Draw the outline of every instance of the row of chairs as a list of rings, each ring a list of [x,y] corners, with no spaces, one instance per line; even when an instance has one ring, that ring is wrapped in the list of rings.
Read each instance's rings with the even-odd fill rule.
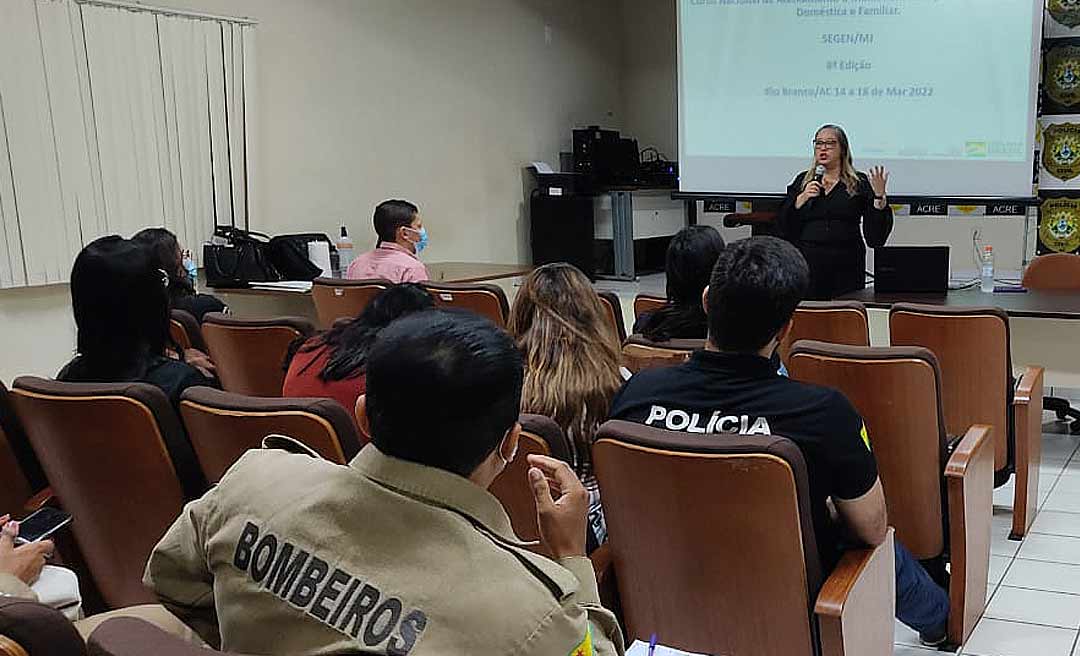
[[[972,424],[985,424],[993,427],[995,484],[1004,484],[1012,471],[1016,473],[1012,536],[1022,538],[1034,520],[1041,450],[1043,367],[1027,366],[1014,385],[1008,315],[1000,308],[986,307],[958,308],[913,304],[895,304],[890,313],[890,337],[893,347],[922,347],[933,355],[939,371],[944,427],[948,436],[961,436]],[[781,357],[794,377],[848,391],[844,377],[817,379],[804,370],[793,370],[792,347],[802,339],[861,348],[860,356],[869,360],[886,357],[889,352],[870,348],[867,309],[860,303],[852,301],[807,302],[797,308],[790,337],[780,347]],[[623,348],[623,360],[631,370],[676,364],[685,360],[695,348],[701,348],[703,342],[685,339],[655,344],[639,336],[631,336]],[[871,376],[865,388],[852,389],[849,397],[864,417],[869,409],[854,400],[864,391],[880,389]],[[937,407],[899,403],[901,409]],[[882,400],[894,402],[887,394]]]
[[[119,607],[153,600],[141,584],[142,570],[151,549],[179,513],[185,500],[202,492],[186,483],[196,479],[214,483],[247,449],[259,447],[267,434],[284,434],[299,441],[321,456],[342,464],[354,456],[365,441],[351,415],[335,401],[327,399],[273,399],[242,396],[208,388],[190,388],[182,398],[179,417],[158,387],[142,383],[101,384],[67,383],[21,376],[8,394],[0,385],[0,400],[9,411],[0,431],[0,460],[4,511],[31,510],[45,503],[56,503],[77,518],[70,527],[78,550],[71,561],[84,563],[105,606]],[[36,491],[13,454],[29,448],[44,472],[49,489]],[[175,446],[189,442],[197,463],[184,463]]]

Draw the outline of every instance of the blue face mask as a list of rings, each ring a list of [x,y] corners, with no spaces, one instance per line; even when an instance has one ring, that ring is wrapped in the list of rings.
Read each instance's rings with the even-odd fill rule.
[[[415,244],[416,253],[419,254],[428,246],[429,241],[428,234],[425,227],[418,229],[412,229],[419,234],[419,240]]]

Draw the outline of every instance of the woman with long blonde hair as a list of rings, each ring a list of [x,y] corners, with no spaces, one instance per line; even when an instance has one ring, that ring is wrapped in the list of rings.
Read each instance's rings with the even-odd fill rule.
[[[868,175],[855,170],[848,137],[843,129],[835,125],[825,125],[816,132],[813,142],[814,155],[809,168],[797,176],[787,190],[787,197],[776,221],[783,236],[798,247],[807,261],[810,269],[809,299],[825,300],[863,288],[865,284],[865,245],[875,248],[884,245],[892,229],[893,215],[885,194],[889,173],[881,166],[873,167]]]
[[[573,445],[574,468],[589,492],[590,546],[595,547],[606,538],[598,487],[591,468],[590,449],[597,429],[607,416],[611,400],[623,382],[620,372],[620,346],[614,328],[608,319],[598,296],[585,275],[574,266],[564,263],[553,263],[536,268],[525,280],[514,302],[508,328],[524,355],[526,365],[521,404],[521,411],[551,417],[567,434]]]

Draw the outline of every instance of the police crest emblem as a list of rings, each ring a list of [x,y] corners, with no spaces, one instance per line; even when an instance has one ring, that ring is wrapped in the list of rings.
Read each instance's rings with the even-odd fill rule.
[[[1062,181],[1070,180],[1080,175],[1080,124],[1068,123],[1061,123],[1047,126],[1044,132],[1043,166],[1052,175]]]
[[[1080,47],[1071,45],[1054,47],[1046,54],[1044,86],[1048,97],[1054,102],[1064,107],[1071,107],[1080,103]]]
[[[1080,199],[1055,198],[1044,201],[1041,208],[1039,227],[1039,240],[1046,252],[1071,253],[1080,248]]]
[[[1057,22],[1070,28],[1075,28],[1080,26],[1080,0],[1049,0],[1047,8],[1048,12]]]

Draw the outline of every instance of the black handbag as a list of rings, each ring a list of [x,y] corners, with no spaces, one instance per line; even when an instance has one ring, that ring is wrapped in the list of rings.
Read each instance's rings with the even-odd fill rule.
[[[336,248],[327,235],[322,233],[303,233],[274,236],[269,242],[267,251],[269,259],[284,280],[313,280],[322,275],[322,270],[310,261],[308,254],[308,243],[314,241],[320,241],[328,243],[331,254],[331,261],[335,260]]]
[[[269,238],[263,234],[226,226],[220,226],[215,229],[215,237],[227,242],[223,244],[205,244],[203,251],[203,261],[207,285],[218,288],[245,287],[251,282],[265,282],[283,280],[268,256]]]

